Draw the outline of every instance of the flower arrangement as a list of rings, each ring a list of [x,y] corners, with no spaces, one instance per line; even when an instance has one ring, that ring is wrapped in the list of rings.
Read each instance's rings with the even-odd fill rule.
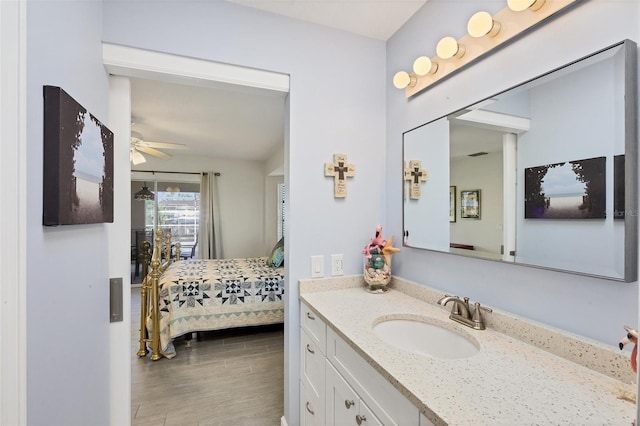
[[[377,226],[375,235],[367,245],[362,252],[364,256],[364,279],[368,286],[368,291],[376,293],[385,292],[391,279],[391,255],[401,250],[392,246],[394,238],[392,235],[389,240],[385,240],[382,234],[382,226]]]

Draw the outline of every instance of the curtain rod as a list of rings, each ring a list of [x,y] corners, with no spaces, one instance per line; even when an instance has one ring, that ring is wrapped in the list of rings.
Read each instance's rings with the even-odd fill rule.
[[[207,172],[187,172],[167,171],[163,171],[143,170],[131,170],[131,172],[146,173],[154,173],[152,174],[158,173],[179,174],[192,174],[196,175],[207,174]],[[215,176],[221,176],[221,173],[217,172],[213,172]]]

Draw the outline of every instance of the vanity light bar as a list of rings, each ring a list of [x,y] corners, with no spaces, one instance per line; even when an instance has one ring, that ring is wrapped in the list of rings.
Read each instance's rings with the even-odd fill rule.
[[[445,37],[438,42],[435,56],[431,58],[424,56],[419,57],[414,63],[413,72],[400,71],[394,75],[393,81],[395,88],[404,89],[407,98],[420,92],[432,84],[484,55],[528,29],[533,27],[554,14],[578,1],[576,0],[508,0],[508,6],[492,16],[487,12],[482,11],[475,14],[469,19],[467,27],[468,34],[458,39],[450,36]]]

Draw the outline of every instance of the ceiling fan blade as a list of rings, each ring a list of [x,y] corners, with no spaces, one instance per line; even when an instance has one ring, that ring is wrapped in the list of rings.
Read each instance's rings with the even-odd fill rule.
[[[136,149],[143,152],[160,158],[167,159],[171,158],[171,155],[165,153],[161,151],[157,150],[153,148],[141,146],[137,146]]]
[[[165,149],[174,149],[185,150],[189,148],[185,145],[181,144],[161,142],[142,141],[137,142],[137,146],[142,147],[156,148]]]

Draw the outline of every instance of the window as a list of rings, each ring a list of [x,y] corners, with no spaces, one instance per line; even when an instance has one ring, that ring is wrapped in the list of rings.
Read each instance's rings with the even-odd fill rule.
[[[149,200],[145,201],[145,228],[153,231],[155,223],[165,233],[170,232],[172,236],[171,240],[173,243],[180,242],[182,251],[189,250],[195,245],[198,233],[200,198],[199,188],[187,188],[187,186],[200,186],[194,185],[157,183],[155,201]],[[162,190],[160,188],[174,189],[170,191]],[[181,190],[174,190],[177,188],[184,188]]]

